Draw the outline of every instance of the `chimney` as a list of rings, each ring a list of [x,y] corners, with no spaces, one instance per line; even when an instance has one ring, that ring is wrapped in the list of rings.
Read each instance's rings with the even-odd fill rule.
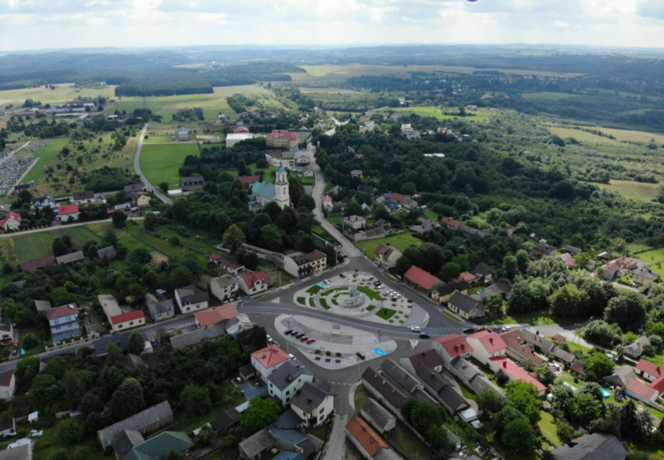
[[[461,349],[464,350],[465,350],[465,343],[462,342],[461,345]]]
[[[307,401],[308,404],[311,404],[312,403],[312,399],[310,398],[308,398]]]
[[[459,347],[458,344],[455,344],[454,346],[454,350],[457,351],[458,351]]]
[[[507,368],[507,361],[503,361],[503,368]]]
[[[491,337],[490,336],[489,340],[492,345],[493,345],[493,338]]]

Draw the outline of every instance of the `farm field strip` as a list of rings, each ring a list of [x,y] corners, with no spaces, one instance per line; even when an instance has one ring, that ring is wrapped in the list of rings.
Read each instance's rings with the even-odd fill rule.
[[[42,86],[34,88],[25,88],[2,91],[0,91],[0,105],[5,106],[12,103],[16,107],[21,107],[26,99],[32,99],[47,104],[56,105],[71,101],[79,97],[93,97],[102,96],[108,99],[114,97],[116,85],[108,85],[101,88],[76,88],[73,83],[64,83],[62,84],[56,84],[54,90]]]
[[[443,72],[469,74],[477,71],[488,72],[497,71],[507,74],[570,77],[580,76],[581,74],[542,71],[493,68],[479,68],[459,66],[412,65],[407,66],[387,65],[377,65],[352,64],[348,65],[317,65],[299,66],[305,69],[308,75],[314,77],[325,77],[329,75],[338,76],[349,77],[365,75],[375,76],[379,75],[398,74],[417,72]]]
[[[143,148],[140,159],[140,166],[143,173],[154,186],[158,186],[161,182],[168,182],[171,187],[180,183],[179,169],[183,166],[185,158],[189,155],[199,155],[199,151],[196,144],[186,144],[152,145],[143,145]]]
[[[37,182],[44,173],[46,168],[54,161],[61,150],[69,142],[69,138],[61,138],[57,139],[51,140],[48,145],[37,149],[32,153],[24,151],[20,152],[17,156],[33,156],[38,159],[23,179],[21,183],[28,183],[32,181]]]
[[[77,251],[86,243],[90,241],[100,242],[101,238],[86,227],[81,225],[80,227],[63,228],[47,232],[42,232],[10,237],[14,244],[16,255],[20,263],[52,255],[52,243],[55,238],[61,238],[65,235],[70,235],[74,247]]]

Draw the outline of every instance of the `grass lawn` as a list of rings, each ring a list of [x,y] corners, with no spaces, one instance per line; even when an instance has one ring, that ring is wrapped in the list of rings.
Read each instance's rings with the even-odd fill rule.
[[[361,286],[358,286],[357,288],[359,292],[360,292],[366,295],[372,300],[382,300],[382,296],[377,292],[369,288]]]
[[[71,101],[79,97],[92,97],[103,96],[108,99],[114,99],[115,85],[104,85],[98,88],[87,88],[77,87],[72,83],[56,84],[54,90],[42,86],[31,88],[24,88],[5,91],[0,91],[0,104],[3,107],[9,104],[13,104],[15,109],[19,110],[26,99],[31,99],[39,101],[43,104],[47,104],[56,105]]]
[[[661,275],[664,275],[664,268],[662,268],[662,263],[664,263],[664,248],[662,248],[653,250],[637,254],[637,257],[643,260],[649,264],[649,268],[654,271]]]
[[[426,445],[426,444],[413,434],[411,430],[399,420],[397,420],[396,428],[387,435],[385,437],[389,442],[397,447],[399,451],[400,451],[407,455],[410,460],[430,460],[435,457],[430,449]]]
[[[321,291],[323,289],[321,286],[315,285],[311,287],[306,291],[306,292],[311,295],[314,295]]]
[[[151,183],[155,186],[162,182],[168,182],[171,189],[176,188],[180,182],[179,169],[184,165],[184,161],[187,156],[192,155],[198,156],[199,152],[198,147],[194,144],[174,144],[170,145],[145,145],[142,151],[140,161],[140,166],[142,171]]]
[[[558,437],[553,417],[549,412],[541,411],[541,420],[537,423],[543,436],[547,438],[552,445],[556,447],[561,445],[562,441]]]
[[[562,318],[553,318],[548,311],[537,311],[516,315],[512,315],[499,319],[485,322],[485,324],[506,324],[527,323],[535,326],[540,325],[567,324],[574,323],[576,319]]]
[[[433,117],[439,120],[464,119],[462,120],[471,121],[484,122],[488,121],[491,115],[499,113],[497,109],[481,108],[476,111],[467,111],[467,116],[461,117],[457,115],[457,109],[447,108],[444,111],[437,107],[429,106],[425,106],[423,107],[406,107],[393,109],[391,108],[385,110],[391,112],[393,111],[405,113],[412,113],[424,117]]]
[[[47,256],[52,254],[52,244],[54,239],[66,235],[70,236],[75,250],[79,250],[84,244],[90,241],[101,242],[100,236],[91,231],[87,226],[79,226],[81,227],[61,228],[53,231],[14,236],[6,238],[12,240],[15,250],[16,257],[20,263],[31,260]]]
[[[584,353],[590,353],[594,350],[591,348],[589,348],[577,343],[576,343],[568,341],[566,342],[569,347],[570,351],[573,352],[576,350],[580,350]]]
[[[171,142],[172,140],[172,136],[170,135],[149,135],[151,136],[146,135],[146,142],[150,142],[154,143],[159,142]]]
[[[354,398],[355,409],[359,412],[360,408],[364,403],[370,396],[369,394],[362,384],[361,384],[356,387]]]
[[[49,166],[55,159],[65,145],[69,142],[69,138],[62,138],[60,139],[54,139],[46,146],[36,149],[32,156],[39,159],[38,160],[21,182],[24,183],[28,183],[32,181],[37,182],[45,172],[45,168]]]
[[[306,298],[304,297],[297,297],[296,301],[297,301],[298,304],[305,305],[306,307]]]
[[[652,202],[657,196],[661,184],[654,184],[612,179],[609,184],[595,184],[600,188],[618,193],[627,199],[631,199],[637,201]]]
[[[458,323],[462,323],[462,320],[456,316],[446,310],[442,310],[443,314],[448,317],[454,321]]]
[[[380,308],[382,309],[377,312],[377,316],[385,320],[388,320],[394,316],[396,312],[396,310],[387,308]]]
[[[435,212],[431,210],[428,210],[424,212],[425,217],[429,219],[434,221],[438,221],[439,220],[439,216]]]
[[[388,244],[402,251],[412,246],[418,247],[422,244],[422,240],[418,239],[409,232],[400,234],[378,239],[356,242],[355,245],[360,249],[371,259],[375,259],[375,249],[381,244]]]
[[[327,302],[327,300],[322,298],[321,297],[320,302],[321,306],[326,309],[326,310],[331,308]]]
[[[326,291],[321,295],[326,296],[334,292],[341,291],[345,291],[349,289],[346,287],[336,287],[338,288],[333,288]]]

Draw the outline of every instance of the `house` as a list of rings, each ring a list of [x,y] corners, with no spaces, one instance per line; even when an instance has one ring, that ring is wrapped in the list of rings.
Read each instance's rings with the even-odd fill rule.
[[[170,456],[170,452],[175,452],[187,455],[194,444],[187,434],[181,432],[165,431],[133,447],[122,460],[166,460]]]
[[[401,359],[400,362],[403,367],[412,374],[415,375],[418,367],[423,364],[437,372],[441,372],[443,368],[443,363],[442,359],[436,350],[432,348],[425,351],[415,353]]]
[[[178,335],[172,336],[170,340],[171,347],[174,349],[197,346],[206,340],[214,340],[224,335],[225,333],[225,329],[223,324],[216,324],[206,328],[197,329],[193,331]]]
[[[486,303],[488,299],[495,295],[500,295],[503,299],[507,299],[511,291],[511,287],[506,283],[503,282],[499,282],[479,291],[475,294],[471,296],[474,300],[484,303]]]
[[[492,274],[490,270],[486,268],[482,267],[476,267],[470,272],[475,276],[476,280],[478,280],[487,283],[492,280]]]
[[[615,368],[612,374],[604,378],[605,381],[610,384],[619,387],[626,387],[633,380],[637,378],[637,375],[634,370],[631,366],[626,365],[624,366],[619,366]]]
[[[223,275],[223,276],[211,279],[210,284],[211,293],[218,299],[223,302],[227,302],[236,297],[239,287],[238,281],[233,277],[229,275]]]
[[[457,334],[451,334],[433,340],[433,348],[441,358],[445,367],[447,365],[458,358],[470,359],[472,352],[472,348],[465,338],[467,337]]]
[[[256,374],[267,386],[268,382],[268,377],[282,365],[290,360],[290,356],[279,347],[273,344],[263,349],[257,351],[251,354],[251,363],[256,370]]]
[[[364,217],[356,215],[352,215],[344,218],[343,223],[344,230],[352,232],[361,230],[366,228],[366,220]]]
[[[646,348],[652,346],[650,341],[646,336],[641,336],[628,345],[623,348],[623,354],[633,359],[639,359],[644,352]]]
[[[572,375],[581,378],[585,378],[586,374],[583,364],[583,361],[579,360],[577,360],[571,365],[569,370]]]
[[[633,282],[640,285],[644,285],[649,282],[653,283],[657,282],[660,278],[658,274],[645,267],[640,267],[642,268],[637,268],[632,271],[633,278]]]
[[[131,311],[126,313],[122,311],[113,296],[109,295],[99,295],[98,300],[104,312],[111,327],[114,332],[140,326],[145,324],[145,316],[142,310]]]
[[[303,278],[313,273],[313,268],[310,260],[303,252],[296,252],[284,256],[284,270],[295,278]]]
[[[467,341],[473,350],[472,353],[473,357],[483,364],[488,365],[490,364],[490,358],[503,357],[506,355],[507,346],[500,336],[500,335],[495,332],[490,332],[486,330],[468,336]]]
[[[490,388],[496,394],[503,399],[506,397],[505,393],[497,386],[488,379],[485,374],[474,366],[466,359],[459,357],[457,359],[445,364],[445,368],[470,390],[476,394],[482,393],[486,388]]]
[[[384,269],[388,270],[394,268],[398,259],[404,254],[398,249],[389,245],[384,244],[380,244],[374,251],[375,257],[375,261],[376,265]]]
[[[227,148],[230,148],[243,141],[255,138],[254,134],[246,132],[242,132],[240,133],[230,133],[226,135],[225,143]]]
[[[306,151],[304,151],[298,150],[295,155],[295,165],[305,167],[310,165],[311,161],[310,157],[309,156]]]
[[[203,177],[201,176],[190,176],[192,177],[187,177],[181,178],[180,183],[183,187],[189,186],[204,185],[205,181]]]
[[[642,359],[637,363],[636,370],[640,377],[652,382],[661,378],[664,377],[664,371],[661,367],[643,359]]]
[[[455,292],[448,301],[448,309],[458,314],[465,319],[479,318],[484,316],[485,312],[485,306],[471,297],[459,292]]]
[[[43,197],[33,198],[31,202],[31,209],[36,210],[42,210],[46,208],[50,208],[54,209],[56,208],[56,204],[55,200],[52,196],[48,195],[44,195]]]
[[[267,290],[269,281],[265,272],[261,270],[255,271],[247,270],[238,280],[240,290],[246,295],[253,295]]]
[[[543,396],[545,394],[547,387],[531,376],[524,370],[509,359],[503,356],[498,356],[490,358],[488,364],[492,371],[498,374],[502,374],[507,377],[510,381],[515,380],[533,384],[537,390],[539,396]]]
[[[238,446],[239,452],[242,458],[246,460],[262,459],[264,455],[267,455],[269,451],[275,447],[276,442],[270,433],[267,427],[262,430],[247,438],[240,442]]]
[[[651,387],[643,383],[638,379],[632,379],[628,384],[626,388],[626,395],[633,398],[638,400],[647,404],[652,402],[656,402],[659,395],[659,392]]]
[[[188,128],[184,127],[178,127],[177,132],[177,140],[180,141],[188,141],[189,139],[189,133]]]
[[[148,312],[153,321],[157,322],[174,317],[175,311],[173,301],[169,299],[158,301],[155,296],[151,294],[147,294],[145,297]]]
[[[365,459],[401,459],[402,457],[395,453],[383,439],[363,420],[359,416],[354,416],[346,426],[347,437]]]
[[[209,304],[209,295],[205,292],[197,293],[194,285],[189,285],[175,290],[175,298],[181,313],[183,314],[202,310],[208,308]]]
[[[30,441],[26,443],[14,446],[9,445],[7,449],[0,451],[0,460],[32,460],[33,456],[32,445]]]
[[[392,224],[388,221],[384,219],[381,218],[374,222],[374,228],[391,228]]]
[[[84,256],[81,250],[76,252],[57,257],[56,258],[56,263],[59,265],[66,265],[78,262],[84,260]]]
[[[237,179],[238,180],[242,183],[247,185],[251,187],[256,183],[261,181],[261,176],[257,175],[251,175],[249,176],[238,176]]]
[[[83,192],[75,192],[70,202],[71,204],[82,205],[93,204],[96,202],[95,193],[92,191],[85,191]]]
[[[620,275],[621,267],[615,263],[611,262],[604,264],[601,268],[600,275],[604,280],[609,281],[613,280]]]
[[[444,217],[441,219],[441,223],[451,230],[458,230],[458,228],[466,223],[465,221],[457,221],[450,217]]]
[[[363,174],[362,170],[353,170],[351,171],[350,172],[351,178],[354,178],[363,179]]]
[[[126,193],[130,196],[135,196],[133,195],[143,191],[143,187],[142,184],[138,183],[136,184],[132,184],[124,186],[124,192]]]
[[[404,278],[407,284],[413,288],[428,294],[436,283],[440,281],[439,279],[416,266],[412,265],[404,275]]]
[[[104,259],[111,260],[115,259],[117,257],[117,253],[116,249],[112,246],[108,246],[100,249],[98,249],[97,254],[100,259]]]
[[[170,405],[168,401],[163,401],[134,415],[98,431],[97,432],[98,438],[103,449],[111,446],[116,436],[125,430],[130,430],[137,431],[143,435],[150,432],[153,432],[173,421],[173,413]]]
[[[623,269],[631,271],[632,270],[636,269],[639,265],[639,261],[636,259],[625,256],[624,256],[613,261]]]
[[[242,332],[246,331],[253,328],[254,324],[245,314],[240,314],[228,320],[225,323],[225,327],[226,333],[231,335],[236,336]]]
[[[610,252],[602,252],[596,257],[602,260],[611,260],[613,257],[612,253]]]
[[[295,366],[291,361],[285,362],[269,375],[267,384],[269,395],[281,401],[282,407],[287,406],[292,398],[298,393],[306,382],[313,382],[315,376],[305,366],[301,365]]]
[[[595,433],[590,435],[585,435],[581,438],[572,441],[573,448],[566,445],[556,448],[552,453],[553,460],[626,460],[628,453],[620,442],[615,436],[606,434]]]
[[[83,333],[78,320],[79,310],[75,304],[70,304],[50,309],[45,312],[48,320],[53,342],[58,341],[72,337],[79,336]]]
[[[327,195],[323,197],[322,203],[322,207],[324,211],[331,212],[334,210],[333,198],[329,195]]]
[[[556,254],[557,248],[551,245],[544,243],[539,243],[531,248],[532,250],[532,256],[536,259],[540,259],[547,256],[554,257]]]
[[[148,193],[142,192],[140,192],[134,195],[134,201],[137,207],[141,208],[149,206],[151,202],[152,198],[152,196]]]
[[[288,149],[292,149],[297,147],[300,142],[300,137],[296,134],[290,132],[286,130],[275,130],[266,137],[266,148]]]
[[[362,406],[360,412],[363,418],[377,431],[382,434],[389,432],[396,427],[396,418],[388,411],[372,398],[368,398]]]
[[[10,212],[4,219],[0,220],[0,226],[5,232],[10,231],[15,231],[19,229],[21,224],[21,216],[16,213]]]
[[[209,262],[214,264],[229,273],[233,275],[237,275],[241,272],[245,270],[245,266],[232,261],[217,254],[211,254],[209,257]]]
[[[48,265],[56,265],[56,261],[55,257],[51,255],[52,256],[47,256],[42,258],[31,260],[20,264],[20,268],[22,272],[31,272],[44,267]]]
[[[457,414],[465,411],[471,406],[454,388],[453,384],[446,378],[441,373],[437,372],[425,365],[420,365],[417,369],[417,375],[421,382],[423,382],[426,390],[430,394],[452,414]],[[474,420],[465,420],[468,421],[473,421],[477,419],[476,412],[469,416]]]
[[[371,395],[380,403],[394,414],[399,416],[401,407],[408,398],[405,392],[398,388],[391,382],[371,367],[368,367],[362,375],[362,382],[365,389]]]
[[[212,427],[218,435],[227,434],[233,432],[240,422],[240,414],[236,409],[232,408],[224,411],[216,418],[211,422]]]
[[[381,372],[382,376],[388,379],[398,388],[402,390],[409,398],[419,402],[427,402],[435,405],[435,399],[425,391],[423,384],[413,375],[404,368],[391,359],[386,359],[381,366]]]
[[[534,353],[530,345],[523,343],[524,341],[520,330],[515,329],[508,332],[501,334],[501,337],[507,345],[506,355],[522,364],[528,358],[536,367],[546,362],[546,359]]]
[[[11,208],[12,206],[13,205],[9,204],[4,205],[0,204],[0,213],[7,213],[11,212]]]
[[[79,221],[80,212],[78,204],[72,204],[70,205],[66,205],[58,207],[58,212],[57,219],[61,222]]]
[[[16,422],[15,418],[4,420],[0,420],[0,438],[4,439],[9,437],[16,436]]]
[[[229,304],[194,313],[196,326],[200,328],[207,328],[219,323],[226,321],[239,315],[240,314],[235,306],[235,305]]]
[[[8,401],[12,399],[14,395],[15,387],[15,377],[13,369],[9,369],[0,372],[0,400]]]
[[[582,249],[569,245],[567,245],[560,249],[560,252],[569,254],[574,257],[582,253]]]
[[[0,319],[0,344],[6,344],[14,342],[14,333],[13,324],[11,320],[5,316]],[[38,308],[37,311],[41,311]],[[37,302],[42,302],[40,301],[34,301]],[[50,301],[49,304],[49,309],[50,307]]]
[[[470,287],[467,282],[453,283],[446,283],[439,281],[434,284],[430,295],[433,300],[442,303],[447,303],[454,294],[458,292],[460,293],[467,294]]]
[[[573,270],[577,267],[577,263],[572,255],[568,253],[565,253],[559,256],[559,257],[566,265],[569,270]]]

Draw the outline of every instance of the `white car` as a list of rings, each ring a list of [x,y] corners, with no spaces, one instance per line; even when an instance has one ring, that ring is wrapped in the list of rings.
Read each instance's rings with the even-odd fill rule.
[[[325,281],[324,279],[324,283],[328,285],[332,283],[331,282],[329,279],[326,279]]]
[[[420,326],[411,326],[410,329],[413,332],[421,332],[421,330]]]

